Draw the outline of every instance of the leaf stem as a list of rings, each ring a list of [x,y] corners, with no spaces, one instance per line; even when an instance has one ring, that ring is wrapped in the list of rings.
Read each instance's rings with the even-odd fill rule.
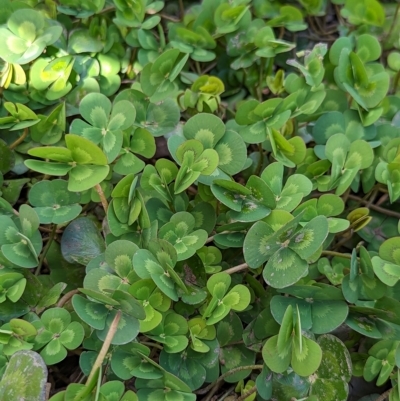
[[[171,201],[167,201],[168,205],[170,209],[173,213],[177,213],[176,212],[175,208],[172,202]]]
[[[102,189],[100,184],[96,184],[95,189],[97,192],[99,196],[104,210],[107,215],[108,206],[108,202]]]
[[[205,394],[209,391],[216,385],[222,381],[227,377],[237,372],[245,370],[261,370],[263,369],[263,365],[249,365],[247,366],[240,366],[236,368],[234,368],[226,372],[220,376],[217,380],[206,387],[202,389],[195,391],[195,394],[201,394],[199,395]]]
[[[266,59],[265,58],[261,58],[260,63],[259,74],[258,91],[257,89],[258,95],[258,99],[261,103],[262,101],[262,91],[263,77],[264,79],[263,72],[264,72]]]
[[[118,325],[121,317],[122,311],[118,310],[110,326],[110,328],[100,351],[98,355],[90,373],[86,382],[87,384],[90,383],[93,377],[101,366],[107,354],[109,348],[111,344],[113,338],[117,330]]]
[[[396,74],[394,80],[393,79],[393,84],[392,93],[395,94],[397,90],[397,87],[399,83],[400,79],[400,69]]]
[[[225,273],[229,274],[233,274],[240,271],[245,270],[249,267],[247,263],[243,263],[243,264],[238,265],[223,271]]]
[[[262,145],[262,143],[259,143],[258,146],[259,158],[256,169],[254,174],[257,176],[259,176],[260,173],[263,165],[264,159],[264,153]]]
[[[57,225],[53,223],[52,227],[48,240],[39,258],[39,263],[37,268],[35,272],[35,276],[37,276],[40,274],[41,268],[42,266],[47,253],[55,237],[57,229]]]
[[[28,128],[25,128],[22,135],[9,146],[10,151],[11,150],[15,149],[18,145],[22,143],[27,136],[29,132]]]
[[[96,390],[95,394],[94,401],[98,401],[99,399],[100,392],[100,388],[102,384],[102,380],[101,375],[102,377],[102,373],[100,370],[99,375],[97,378],[97,383]],[[101,367],[100,368],[101,370]]]
[[[198,75],[202,75],[202,72],[200,64],[196,59],[195,64],[196,71]]]
[[[134,48],[132,53],[131,54],[128,66],[125,74],[128,76],[132,70],[134,62],[136,58],[137,52],[137,48]]]

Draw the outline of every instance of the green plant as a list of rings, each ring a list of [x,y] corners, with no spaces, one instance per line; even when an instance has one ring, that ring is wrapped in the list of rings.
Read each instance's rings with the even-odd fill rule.
[[[211,399],[266,400],[376,400],[374,394],[354,394],[353,377],[389,387],[389,400],[399,401],[400,269],[400,121],[399,4],[390,1],[360,0],[205,0],[201,1],[99,0],[0,1],[0,273],[0,396],[42,401],[207,401]],[[45,394],[46,373],[51,384],[50,394]]]
[[[12,355],[10,359],[0,382],[0,394],[3,398],[8,397],[12,397],[16,399],[21,398],[25,398],[34,401],[39,401],[45,399],[46,395],[46,386],[47,368],[45,363],[37,353],[27,350],[19,351]]]

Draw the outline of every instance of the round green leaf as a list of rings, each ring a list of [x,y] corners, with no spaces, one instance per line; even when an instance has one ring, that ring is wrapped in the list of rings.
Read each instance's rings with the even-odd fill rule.
[[[382,244],[379,249],[379,256],[383,259],[387,261],[391,262],[397,265],[400,265],[400,237],[394,237],[388,239],[384,242]]]
[[[165,369],[175,375],[183,381],[190,387],[192,391],[196,390],[200,388],[204,382],[206,378],[206,371],[205,367],[196,360],[186,357],[186,353],[173,353],[175,354],[168,353],[163,350],[160,354],[160,365]]]
[[[61,248],[63,256],[69,263],[76,262],[85,265],[92,259],[102,253],[105,249],[104,241],[98,229],[91,219],[84,217],[82,217],[75,220],[68,225],[63,234],[61,242]]]
[[[291,365],[293,369],[298,375],[303,376],[308,376],[314,373],[318,368],[322,360],[322,352],[321,347],[317,343],[310,339],[304,336],[301,336],[302,341],[301,350],[296,340],[293,343],[293,349],[291,361]]]
[[[184,126],[183,132],[184,136],[188,139],[195,139],[201,142],[205,149],[210,149],[214,148],[218,141],[224,136],[225,130],[225,126],[221,119],[211,114],[199,113],[188,120]]]
[[[62,308],[52,308],[47,310],[42,314],[41,319],[45,328],[54,334],[61,334],[67,327],[71,323],[71,318],[70,313],[66,310]]]
[[[111,344],[116,345],[121,345],[126,344],[130,342],[136,338],[139,332],[139,321],[135,318],[124,313],[122,313],[119,323],[117,327],[117,331],[115,335],[112,340]],[[99,339],[104,342],[110,328],[111,323],[112,323],[117,312],[113,310],[114,311],[110,311],[105,322],[105,328],[96,332]]]
[[[293,250],[297,255],[306,260],[310,258],[320,247],[325,240],[329,232],[328,221],[325,216],[317,216],[312,220],[308,223],[293,236],[289,244],[289,248]]]
[[[294,251],[288,248],[282,248],[270,258],[263,271],[263,277],[267,284],[274,288],[283,288],[296,283],[299,279],[307,274],[308,270],[308,263],[304,260]]]
[[[400,280],[400,266],[386,261],[377,256],[373,256],[372,261],[373,269],[377,277],[385,284],[392,287]]]
[[[1,381],[0,384],[0,398],[5,399],[17,399],[22,398],[36,400],[45,399],[46,395],[47,367],[40,355],[35,352],[28,350],[23,350],[15,353],[10,359]]]
[[[47,365],[53,365],[60,362],[64,359],[65,359],[67,355],[67,351],[65,347],[61,343],[60,339],[56,338],[58,339],[52,339],[45,347],[40,353],[44,361]]]
[[[243,168],[247,158],[247,149],[246,145],[240,135],[234,131],[228,130],[218,142],[214,148],[218,154],[219,160],[218,167],[226,173],[232,175],[239,173]]]
[[[288,368],[291,360],[292,348],[291,344],[281,353],[278,352],[277,346],[278,336],[274,336],[267,340],[267,341],[263,347],[262,354],[264,362],[272,372],[281,373],[285,372]]]

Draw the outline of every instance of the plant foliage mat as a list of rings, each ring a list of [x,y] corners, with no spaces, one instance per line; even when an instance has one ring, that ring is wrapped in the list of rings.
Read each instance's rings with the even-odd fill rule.
[[[400,2],[369,0],[205,0],[201,1],[105,0],[0,0],[0,399],[36,401],[247,401],[262,400],[355,401],[400,401]]]

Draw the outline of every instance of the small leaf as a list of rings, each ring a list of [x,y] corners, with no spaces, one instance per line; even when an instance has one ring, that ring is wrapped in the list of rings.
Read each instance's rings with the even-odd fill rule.
[[[295,372],[301,376],[308,376],[312,374],[317,370],[320,365],[322,358],[322,351],[320,347],[317,343],[310,339],[302,335],[302,347],[297,346],[297,342],[294,342],[291,363],[292,367]]]
[[[291,361],[292,347],[291,343],[282,353],[279,353],[277,346],[278,336],[273,336],[266,342],[262,350],[262,354],[264,362],[273,372],[277,373],[281,373],[285,372],[288,368]]]

